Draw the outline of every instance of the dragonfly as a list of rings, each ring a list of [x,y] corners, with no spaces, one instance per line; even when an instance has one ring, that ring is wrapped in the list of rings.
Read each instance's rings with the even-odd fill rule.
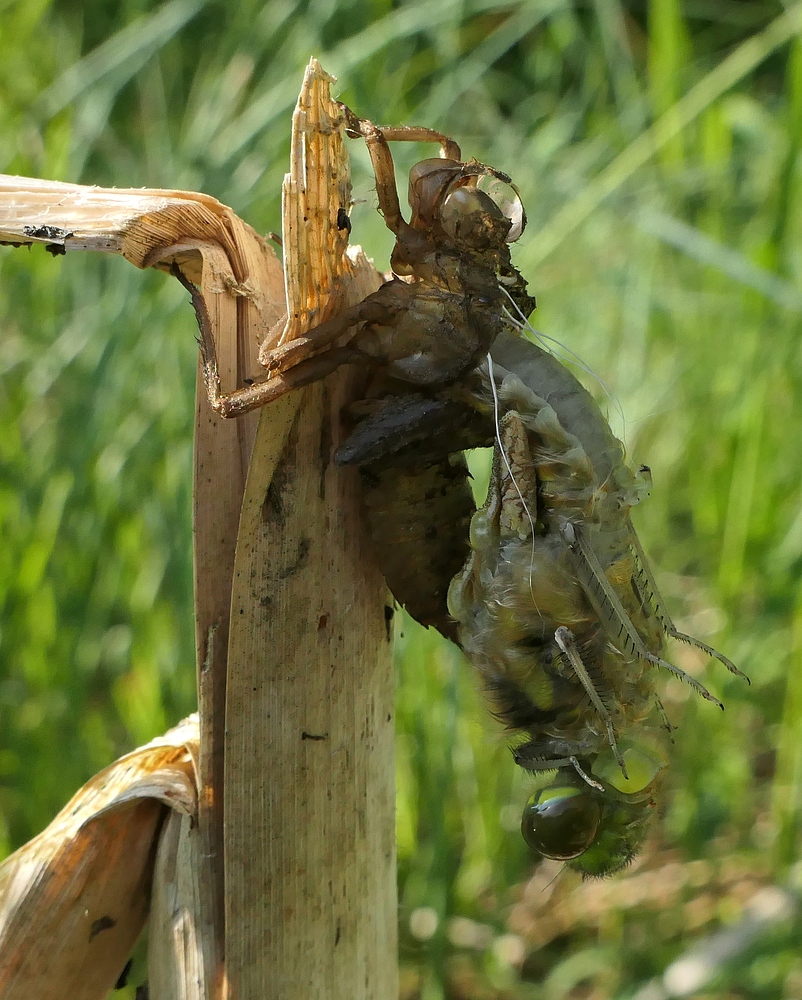
[[[523,809],[523,837],[540,855],[565,860],[585,875],[607,875],[625,866],[637,853],[652,815],[663,770],[668,764],[671,730],[657,693],[658,667],[678,677],[720,708],[722,704],[697,680],[664,658],[666,636],[696,646],[738,676],[744,676],[726,656],[675,627],[631,521],[631,510],[650,492],[651,478],[648,467],[632,468],[594,398],[555,357],[514,333],[502,331],[482,368],[485,404],[496,416],[497,435],[490,487],[485,506],[473,516],[470,533],[471,556],[450,587],[449,608],[459,624],[458,641],[482,678],[492,713],[521,738],[513,750],[518,765],[546,779]]]
[[[610,875],[632,860],[644,839],[669,759],[671,729],[657,695],[658,668],[669,672],[721,707],[703,685],[664,657],[666,636],[692,644],[743,677],[733,663],[711,647],[675,628],[633,527],[629,512],[649,491],[649,469],[633,469],[592,396],[558,360],[521,334],[521,324],[536,307],[525,280],[512,263],[510,247],[524,232],[526,217],[518,190],[505,173],[474,160],[465,161],[455,140],[430,128],[379,127],[342,106],[346,132],[366,142],[375,175],[379,209],[396,241],[391,257],[392,277],[367,298],[265,356],[266,378],[232,393],[221,393],[210,333],[196,297],[205,381],[211,405],[224,416],[235,416],[296,387],[320,379],[346,362],[368,369],[368,389],[346,414],[351,431],[333,457],[338,464],[358,466],[380,565],[394,597],[419,621],[459,644],[475,670],[492,714],[514,735],[513,757],[539,785],[523,809],[523,838],[540,856],[564,860],[585,875]],[[426,141],[440,144],[440,155],[415,164],[409,178],[410,221],[400,211],[390,141]],[[493,469],[486,504],[476,511],[463,452],[474,447],[493,447]]]

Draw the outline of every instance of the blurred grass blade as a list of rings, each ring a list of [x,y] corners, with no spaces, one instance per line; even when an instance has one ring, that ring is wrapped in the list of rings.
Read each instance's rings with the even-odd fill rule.
[[[648,19],[649,34],[648,51],[648,83],[655,116],[666,115],[669,120],[672,113],[676,113],[679,91],[683,86],[690,46],[682,8],[681,0],[650,0]],[[678,129],[673,137],[667,141],[662,152],[662,159],[665,165],[681,170],[684,160],[683,139]]]
[[[588,183],[543,226],[528,257],[533,267],[541,262],[607,198],[716,100],[742,79],[779,47],[787,42],[802,29],[802,3],[798,2],[777,18],[766,28],[742,44],[695,85],[672,107],[667,110],[653,125],[640,135]]]
[[[62,519],[65,505],[74,481],[72,474],[66,470],[56,474],[48,481],[37,516],[35,528],[35,541],[29,547],[19,567],[18,583],[22,592],[33,595],[40,586],[48,564]]]
[[[523,5],[477,45],[470,54],[461,56],[433,89],[430,96],[420,109],[420,121],[433,124],[442,122],[447,113],[457,101],[461,100],[466,91],[477,84],[494,63],[553,13],[565,8],[565,0],[552,0],[541,5]]]
[[[626,15],[621,0],[594,0],[594,7],[600,30],[600,37],[607,69],[611,79],[619,117],[631,118],[634,111],[638,110],[637,102],[640,95],[640,84],[636,73],[630,41],[627,31]],[[643,123],[638,115],[638,124],[642,127]]]
[[[770,272],[757,266],[741,253],[712,239],[701,231],[676,218],[651,208],[646,208],[637,215],[636,223],[640,229],[655,236],[663,242],[699,262],[714,267],[735,281],[759,292],[782,307],[795,311],[802,309],[802,294],[791,285]]]
[[[779,728],[776,765],[772,786],[772,811],[776,832],[774,848],[775,861],[779,870],[785,870],[799,857],[800,835],[802,828],[802,746],[799,735],[802,724],[802,601],[798,601],[795,611],[791,633],[791,657],[787,676],[782,718]]]
[[[54,83],[40,94],[35,107],[45,118],[50,118],[75,101],[104,78],[122,69],[122,75],[114,82],[116,91],[141,68],[151,57],[183,28],[206,4],[209,0],[171,0],[151,15],[144,17],[125,27],[105,41],[82,59],[68,68]]]
[[[461,0],[424,0],[424,2],[407,5],[393,11],[337,45],[320,56],[342,80],[346,80],[348,71],[366,61],[375,54],[407,37],[426,31],[431,31],[453,19],[455,10],[467,15]],[[217,136],[211,151],[212,161],[219,166],[230,160],[258,133],[294,105],[297,86],[294,76],[290,76],[271,87],[267,92],[253,99],[245,111]],[[469,7],[470,15],[509,7],[509,0],[476,0]]]

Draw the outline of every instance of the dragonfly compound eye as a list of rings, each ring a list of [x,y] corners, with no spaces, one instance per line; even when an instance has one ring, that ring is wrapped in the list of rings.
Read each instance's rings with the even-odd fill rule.
[[[590,794],[575,787],[558,785],[542,789],[533,796],[524,808],[521,827],[522,834],[528,846],[545,858],[560,860],[568,860],[578,857],[592,844],[596,836],[602,814],[601,807]]]
[[[466,244],[479,247],[505,241],[511,224],[491,197],[473,186],[460,185],[450,192],[445,199],[440,210],[440,221],[444,231],[452,238]]]
[[[510,223],[510,228],[505,241],[511,243],[517,241],[522,234],[526,224],[526,216],[521,198],[516,188],[511,184],[496,176],[488,174],[478,177],[477,188],[491,199],[505,217]]]

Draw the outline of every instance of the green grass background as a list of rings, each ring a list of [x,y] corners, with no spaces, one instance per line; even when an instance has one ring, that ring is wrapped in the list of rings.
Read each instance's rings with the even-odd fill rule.
[[[434,1000],[464,998],[797,998],[802,996],[799,847],[802,800],[802,505],[802,344],[802,51],[800,6],[767,0],[413,0],[272,0],[265,2],[0,0],[0,171],[89,183],[198,189],[219,197],[261,231],[279,229],[279,187],[288,162],[290,112],[310,54],[340,78],[340,95],[359,113],[383,123],[420,123],[448,131],[471,154],[515,176],[531,219],[515,258],[539,298],[534,325],[575,351],[610,389],[605,406],[635,461],[651,465],[655,486],[636,521],[678,625],[718,645],[753,677],[751,689],[683,647],[671,650],[676,663],[699,674],[728,707],[723,715],[672,683],[664,701],[678,732],[671,788],[642,861],[620,877],[589,884],[533,862],[515,830],[528,789],[473,691],[471,674],[454,649],[407,621],[398,642],[398,808],[403,996]],[[191,310],[178,284],[114,260],[3,249],[0,263],[0,857],[40,830],[81,783],[116,756],[162,731],[194,707],[190,526],[191,436],[196,347]],[[675,960],[740,926],[759,892],[766,921],[713,966],[708,982],[683,994]],[[355,145],[355,236],[383,267],[390,251],[364,153]],[[398,149],[400,177],[421,151]]]

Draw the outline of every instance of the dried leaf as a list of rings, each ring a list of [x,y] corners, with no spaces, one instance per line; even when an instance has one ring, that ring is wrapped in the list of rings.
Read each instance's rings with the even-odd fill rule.
[[[189,817],[173,812],[166,819],[159,842],[153,881],[148,941],[148,976],[150,995],[154,1000],[206,1000],[219,990],[223,973],[211,924],[208,918],[208,895],[204,890],[202,875],[207,869],[203,856],[204,840],[197,825]]]
[[[0,864],[0,995],[6,1000],[90,1000],[105,997],[117,979],[144,924],[148,910],[156,842],[165,815],[170,809],[189,817],[196,813],[198,719],[194,715],[163,736],[128,754],[92,778],[41,833]]]
[[[356,473],[334,467],[329,459],[340,438],[341,409],[353,396],[353,372],[342,372],[263,408],[246,488],[237,549],[229,650],[225,768],[226,960],[233,995],[243,997],[281,996],[289,1000],[320,996],[386,999],[397,994],[394,810],[393,679],[384,616],[385,592],[364,523]],[[338,210],[350,205],[350,189],[339,108],[329,97],[330,79],[314,60],[308,70],[294,118],[291,171],[284,185],[284,230],[288,319],[282,340],[302,334],[313,324],[373,291],[381,281],[359,250],[346,254],[347,233],[337,227]]]
[[[223,385],[231,389],[262,373],[257,351],[273,329],[284,329],[284,274],[275,253],[255,231],[214,198],[201,194],[177,191],[107,189],[0,175],[0,241],[27,245],[40,243],[54,253],[90,250],[120,254],[139,267],[178,268],[198,287],[207,311]],[[204,844],[198,855],[203,869],[196,874],[206,898],[202,916],[222,955],[223,918],[222,819],[222,763],[228,621],[236,536],[246,475],[258,419],[255,413],[227,422],[210,409],[200,376],[195,428],[194,509],[196,629],[200,713],[203,726],[199,828]]]

